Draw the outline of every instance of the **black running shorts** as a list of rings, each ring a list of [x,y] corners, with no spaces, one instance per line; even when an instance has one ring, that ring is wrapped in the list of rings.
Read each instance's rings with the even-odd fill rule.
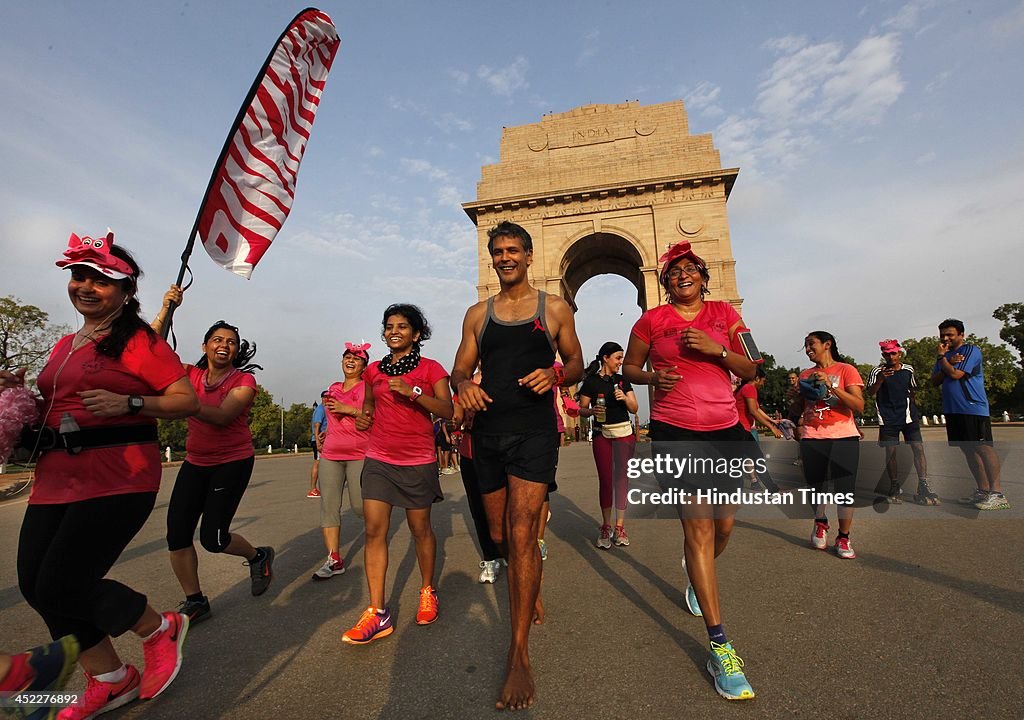
[[[529,433],[500,435],[473,433],[473,456],[472,461],[477,474],[481,493],[486,494],[508,487],[508,476],[514,476],[528,481],[547,484],[550,492],[558,489],[555,481],[560,437],[558,433],[541,431]]]

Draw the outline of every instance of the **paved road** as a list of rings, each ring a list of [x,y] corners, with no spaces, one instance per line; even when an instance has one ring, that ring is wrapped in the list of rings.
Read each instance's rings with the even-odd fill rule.
[[[939,444],[928,446],[934,484],[946,503],[940,508],[897,505],[882,515],[868,506],[857,514],[853,535],[859,558],[851,562],[808,549],[809,515],[800,507],[743,513],[719,570],[726,630],[740,652],[758,696],[750,703],[728,703],[717,696],[704,668],[706,635],[702,622],[682,611],[681,538],[678,522],[651,508],[632,514],[630,548],[599,551],[592,546],[599,514],[590,446],[577,444],[563,450],[548,539],[550,550],[544,589],[549,622],[532,633],[540,699],[528,716],[548,718],[808,717],[849,718],[1021,717],[1024,705],[1020,665],[1020,638],[1024,636],[1024,555],[1014,551],[1021,537],[1024,496],[1019,445],[1024,431],[1014,431],[998,445],[1008,454],[1006,492],[1018,505],[1013,511],[983,514],[955,507],[951,500],[969,488],[960,456]],[[323,559],[316,502],[305,498],[309,457],[259,461],[234,527],[253,542],[277,547],[274,584],[262,598],[249,596],[247,570],[237,559],[200,554],[204,590],[212,597],[214,617],[189,633],[181,676],[163,697],[110,714],[110,718],[492,718],[508,635],[505,577],[492,587],[476,584],[478,558],[459,475],[442,478],[447,501],[435,506],[442,617],[433,627],[414,626],[418,574],[405,522],[394,530],[388,586],[398,630],[389,638],[359,649],[338,641],[368,603],[357,523],[346,513],[342,536],[348,574],[317,584],[309,576]],[[175,470],[168,467],[156,511],[114,569],[114,576],[149,594],[153,606],[171,609],[180,599],[163,543],[165,509]],[[46,637],[45,627],[17,592],[14,556],[23,503],[17,500],[0,508],[0,647],[27,647]],[[784,485],[796,486],[793,444],[769,443],[773,469]],[[114,642],[130,661],[141,663],[139,642],[127,635]],[[878,456],[864,443],[866,475],[879,471]]]

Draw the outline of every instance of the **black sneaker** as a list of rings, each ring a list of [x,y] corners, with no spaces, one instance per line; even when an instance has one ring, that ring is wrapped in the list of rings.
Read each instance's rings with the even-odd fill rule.
[[[255,561],[244,563],[250,567],[251,585],[251,592],[253,596],[258,596],[264,593],[270,585],[273,576],[272,571],[272,565],[275,554],[274,548],[267,546],[257,548],[258,554],[262,554],[262,558]]]
[[[190,626],[211,617],[211,609],[209,601],[207,597],[203,596],[201,600],[193,600],[185,599],[177,608],[178,613],[188,616],[190,621]]]

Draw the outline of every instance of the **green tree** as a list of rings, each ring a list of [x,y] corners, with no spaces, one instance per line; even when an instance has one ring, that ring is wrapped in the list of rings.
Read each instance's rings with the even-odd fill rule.
[[[11,370],[23,367],[28,368],[30,375],[35,375],[42,367],[56,341],[71,330],[65,326],[57,326],[50,324],[48,314],[36,306],[24,304],[14,296],[0,297],[0,369]]]
[[[273,398],[262,385],[257,385],[257,393],[250,411],[250,430],[252,434],[255,447],[265,448],[268,444],[278,448],[280,444],[280,407],[274,402]]]
[[[764,359],[765,383],[759,394],[758,401],[764,411],[770,415],[779,412],[784,418],[788,412],[788,406],[785,400],[785,395],[788,388],[788,379],[789,369],[777,365],[775,358],[770,353],[761,353]]]
[[[158,422],[158,434],[159,444],[161,448],[170,447],[176,451],[184,450],[187,432],[187,421],[183,419],[170,420],[161,418]]]
[[[1008,303],[1000,306],[993,312],[993,317],[1004,323],[1000,331],[1000,338],[1015,348],[1023,365],[1024,363],[1024,303]]]
[[[313,408],[307,405],[296,403],[286,410],[284,416],[285,446],[289,448],[296,444],[301,448],[308,446],[312,430],[312,420]]]
[[[877,423],[877,410],[876,399],[866,392],[867,381],[873,368],[877,364],[863,363],[857,363],[850,357],[851,362],[856,367],[861,377],[865,384],[864,393],[865,406],[861,416],[868,422]]]

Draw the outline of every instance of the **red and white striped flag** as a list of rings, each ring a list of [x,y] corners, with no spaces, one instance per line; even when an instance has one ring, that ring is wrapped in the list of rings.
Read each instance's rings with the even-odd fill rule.
[[[299,13],[282,34],[266,61],[237,117],[213,174],[197,222],[198,232],[205,248],[214,261],[229,271],[247,278],[271,244],[290,212],[299,168],[329,71],[340,44],[336,28],[326,14],[313,7]]]

